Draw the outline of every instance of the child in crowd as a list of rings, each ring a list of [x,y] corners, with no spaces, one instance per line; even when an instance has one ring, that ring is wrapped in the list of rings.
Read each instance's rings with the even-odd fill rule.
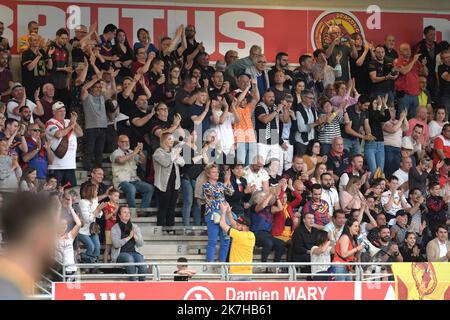
[[[177,261],[178,265],[177,266],[177,270],[173,273],[175,274],[174,279],[174,281],[188,281],[192,276],[196,274],[196,271],[192,270],[189,270],[187,264],[188,260],[184,257],[180,257]]]
[[[105,244],[106,244],[104,252],[104,258],[103,256],[104,263],[108,263],[108,257],[111,251],[112,242],[111,235],[111,229],[117,221],[117,213],[119,206],[119,202],[120,194],[117,189],[112,188],[108,193],[109,201],[104,208],[103,211],[105,219]]]

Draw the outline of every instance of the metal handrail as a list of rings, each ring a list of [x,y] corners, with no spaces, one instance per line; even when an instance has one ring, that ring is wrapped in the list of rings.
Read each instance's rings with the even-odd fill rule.
[[[222,281],[230,281],[232,277],[241,276],[256,278],[278,277],[282,278],[286,277],[288,281],[296,281],[299,276],[305,277],[310,276],[335,276],[344,275],[353,278],[357,281],[368,281],[373,278],[382,278],[392,276],[390,273],[374,273],[366,274],[362,271],[362,267],[367,266],[389,266],[393,263],[385,262],[351,262],[347,263],[319,262],[254,262],[250,263],[242,262],[190,262],[189,266],[196,266],[217,267],[218,273],[199,273],[198,276],[203,277],[218,277]],[[116,273],[96,274],[82,274],[78,273],[67,275],[66,270],[67,266],[57,262],[63,269],[62,275],[55,270],[55,273],[61,276],[63,283],[67,280],[76,278],[81,279],[123,279],[134,277],[139,277],[150,278],[154,281],[160,281],[164,278],[170,278],[174,276],[173,273],[161,273],[160,267],[167,266],[175,266],[179,264],[178,262],[164,262],[116,263],[92,263],[69,265],[78,269],[109,268],[122,268],[130,266],[135,267],[144,266],[152,268],[152,273],[138,274],[120,274]],[[299,273],[296,267],[317,266],[321,265],[336,266],[350,265],[355,266],[355,272],[343,274],[331,273]],[[288,273],[273,273],[229,274],[229,266],[269,267],[288,268]]]

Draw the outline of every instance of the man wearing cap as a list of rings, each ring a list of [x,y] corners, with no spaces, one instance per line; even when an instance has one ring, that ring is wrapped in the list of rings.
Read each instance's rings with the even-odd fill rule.
[[[220,226],[224,232],[232,238],[229,259],[229,263],[252,263],[253,259],[253,254],[255,243],[255,237],[254,233],[250,231],[251,220],[246,216],[241,216],[235,221],[232,216],[231,207],[227,204],[226,210],[221,210]],[[252,274],[252,265],[232,265],[230,268],[230,274]],[[226,215],[228,216],[229,225],[227,224]]]
[[[396,242],[398,245],[402,245],[405,239],[406,233],[408,232],[408,228],[409,226],[407,225],[408,221],[408,213],[402,209],[397,211],[396,216],[396,220],[395,224],[391,227],[391,236],[392,240]]]
[[[59,184],[64,185],[69,182],[73,188],[77,183],[75,175],[76,163],[77,137],[83,136],[83,130],[77,123],[77,114],[72,111],[70,120],[65,118],[66,114],[66,108],[64,104],[58,101],[52,107],[54,116],[46,122],[46,133],[47,137],[51,142],[51,148],[54,155],[52,164],[48,166],[49,174],[53,174],[57,179]],[[64,135],[68,137],[68,146],[67,151],[62,158],[57,157],[54,153],[63,139]]]
[[[34,97],[36,103],[34,103],[27,98],[25,89],[21,83],[14,83],[11,89],[11,98],[7,105],[7,117],[15,119],[19,122],[21,120],[20,111],[20,107],[27,106],[31,110],[31,114],[30,123],[34,123],[34,119],[33,114],[37,116],[44,116],[44,110],[39,98],[39,94],[40,90],[36,90]]]

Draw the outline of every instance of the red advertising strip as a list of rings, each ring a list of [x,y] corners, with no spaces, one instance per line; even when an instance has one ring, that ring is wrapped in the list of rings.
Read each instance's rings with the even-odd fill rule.
[[[260,45],[269,60],[273,61],[277,52],[286,51],[293,59],[303,53],[312,51],[327,41],[327,29],[332,24],[339,25],[345,37],[356,31],[362,33],[367,40],[375,44],[382,43],[387,33],[395,35],[397,47],[403,42],[416,43],[423,38],[422,31],[426,25],[435,25],[437,32],[437,40],[450,40],[450,12],[428,13],[408,12],[407,8],[400,12],[384,11],[382,7],[380,12],[366,12],[366,7],[362,10],[335,10],[288,8],[267,8],[220,6],[184,5],[166,4],[168,5],[136,4],[125,1],[121,3],[104,1],[57,1],[59,2],[3,0],[0,6],[0,19],[5,25],[4,36],[13,42],[13,53],[16,49],[19,37],[27,33],[27,23],[32,20],[38,21],[40,26],[39,33],[46,38],[54,38],[56,30],[65,26],[71,30],[80,23],[88,26],[92,23],[98,21],[99,34],[107,23],[115,23],[127,32],[130,42],[135,43],[137,30],[142,27],[148,29],[153,42],[157,43],[162,35],[173,35],[177,25],[195,24],[197,31],[197,40],[203,42],[207,52],[211,54],[211,61],[223,59],[223,55],[230,49],[238,51],[240,57],[247,56],[251,46],[255,44]]]
[[[53,294],[53,300],[390,300],[395,299],[394,282],[131,282],[97,283],[80,282],[82,283],[54,283]]]

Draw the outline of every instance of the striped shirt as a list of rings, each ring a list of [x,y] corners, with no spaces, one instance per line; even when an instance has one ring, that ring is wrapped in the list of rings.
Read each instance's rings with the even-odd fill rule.
[[[335,116],[331,122],[332,123],[326,123],[318,129],[318,140],[319,140],[321,144],[332,144],[333,139],[336,137],[340,137],[341,135],[341,130],[340,125],[343,121],[343,117],[341,113],[337,113],[336,118]]]

